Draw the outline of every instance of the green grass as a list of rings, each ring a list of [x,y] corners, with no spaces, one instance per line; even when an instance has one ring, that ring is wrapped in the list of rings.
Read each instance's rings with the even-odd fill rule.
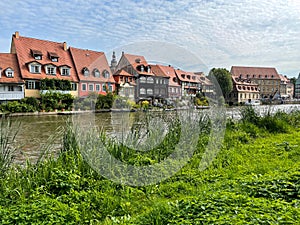
[[[251,109],[247,109],[240,122],[228,121],[223,145],[217,157],[205,171],[199,171],[199,164],[207,139],[207,133],[202,133],[198,143],[198,149],[188,164],[169,179],[158,184],[141,187],[131,187],[113,183],[96,173],[83,159],[73,135],[73,127],[67,127],[62,150],[58,158],[47,157],[35,164],[27,163],[25,167],[8,167],[0,181],[0,224],[299,224],[300,217],[300,112],[294,112],[289,115],[281,112],[274,115],[268,114],[263,117],[257,117]],[[122,160],[134,164],[143,165],[158,162],[171,150],[167,147],[174,134],[170,133],[164,143],[156,148],[161,149],[158,157],[153,151],[138,155],[128,152],[127,148],[121,146],[117,148],[114,142],[107,141],[113,154]],[[133,159],[139,157],[137,162]]]

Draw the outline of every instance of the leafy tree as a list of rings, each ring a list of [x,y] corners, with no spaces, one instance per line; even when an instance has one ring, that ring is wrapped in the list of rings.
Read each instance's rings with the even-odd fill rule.
[[[215,78],[218,82],[222,91],[224,98],[231,92],[233,88],[233,84],[231,75],[229,71],[227,69],[223,68],[214,68],[210,70],[208,77],[211,78],[214,76]]]

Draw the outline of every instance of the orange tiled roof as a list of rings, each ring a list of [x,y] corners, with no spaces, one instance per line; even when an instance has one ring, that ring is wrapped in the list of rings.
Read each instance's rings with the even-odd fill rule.
[[[24,37],[17,35],[13,35],[12,42],[12,52],[17,54],[18,61],[20,68],[21,75],[23,79],[36,79],[51,78],[64,79],[69,80],[74,82],[78,82],[78,79],[73,63],[69,50],[65,49],[67,44],[43,40],[32,38]],[[57,67],[64,66],[70,67],[70,76],[62,76],[59,71],[59,68],[57,68],[56,75],[47,75],[43,66],[48,64],[51,64]],[[33,74],[29,72],[28,65],[31,62],[37,62],[42,65],[41,74]],[[38,60],[34,59],[33,54],[42,54],[42,59]],[[58,57],[58,62],[53,62],[50,58],[51,56]]]
[[[232,76],[233,82],[233,83],[235,87],[238,91],[245,91],[250,92],[259,93],[258,85],[259,87],[259,85],[254,82],[250,81],[252,80],[240,78],[239,76]]]
[[[16,54],[6,53],[0,53],[0,68],[1,72],[0,83],[24,83],[24,82],[21,78],[21,77],[17,60]],[[11,78],[7,77],[6,78],[5,72],[7,68],[11,68],[14,72],[14,77]]]
[[[105,82],[109,82],[114,83],[114,81],[108,62],[106,57],[104,53],[90,50],[81,49],[70,47],[70,52],[72,56],[78,76],[80,81],[92,81]],[[93,72],[96,68],[100,73],[100,77],[95,77],[93,73]],[[103,75],[104,70],[105,71],[109,72],[109,78],[105,78]],[[88,76],[84,76],[84,69],[88,69],[89,70],[89,74]]]
[[[176,73],[179,80],[185,82],[197,83],[201,83],[201,75],[196,74],[192,72],[188,72],[178,69],[174,71],[176,72],[174,73]]]
[[[132,76],[134,75],[130,74],[123,69],[120,70],[117,71],[117,73],[116,71],[114,75],[119,76],[127,76],[134,77]]]
[[[175,70],[172,66],[156,65],[152,65],[151,68],[153,72],[156,76],[162,76],[169,77],[169,84],[170,86],[174,86],[178,87],[180,86],[176,79],[178,79],[176,75]]]
[[[143,72],[139,70],[138,71],[138,67],[143,65],[145,67],[149,66],[149,65],[144,57],[145,56],[134,55],[125,53],[124,56],[132,67],[140,74],[144,75],[153,76],[155,75],[151,72],[153,71],[147,72],[147,71],[146,67]]]
[[[236,66],[232,66],[231,70],[231,74],[235,76],[240,76],[245,79],[247,78],[256,79],[260,79],[258,78],[265,79],[280,79],[279,75],[276,70],[275,68],[269,67],[250,67]]]

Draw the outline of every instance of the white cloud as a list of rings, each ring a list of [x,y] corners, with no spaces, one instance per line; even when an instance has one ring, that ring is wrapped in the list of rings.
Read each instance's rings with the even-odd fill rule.
[[[66,41],[72,46],[107,51],[129,43],[152,40],[174,44],[184,48],[194,54],[204,62],[208,67],[225,67],[229,69],[231,65],[263,65],[276,67],[279,72],[292,76],[297,76],[300,66],[296,64],[300,59],[298,52],[300,48],[300,4],[298,0],[204,0],[175,0],[163,1],[159,0],[145,1],[125,0],[108,1],[85,0],[65,1],[58,0],[50,1],[42,0],[38,1],[24,0],[13,1],[3,0],[0,3],[1,12],[0,17],[1,36],[0,50],[7,49],[7,41],[1,40],[8,37],[9,41],[11,35],[15,30],[19,30],[21,35],[56,41]],[[170,60],[175,58],[170,56]]]

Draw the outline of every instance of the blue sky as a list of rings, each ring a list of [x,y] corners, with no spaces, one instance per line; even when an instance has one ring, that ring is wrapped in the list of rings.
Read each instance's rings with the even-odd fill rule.
[[[297,78],[300,71],[300,1],[296,0],[159,0],[117,0],[113,1],[109,0],[46,0],[33,1],[29,0],[1,0],[0,5],[0,52],[9,52],[12,33],[19,31],[21,36],[23,36],[60,42],[66,41],[69,46],[106,52],[109,61],[111,51],[115,50],[119,59],[121,51],[134,54],[142,54],[151,61],[163,62],[187,70],[208,72],[212,67],[220,67],[230,69],[231,65],[252,66],[262,66],[275,67],[279,73]]]

